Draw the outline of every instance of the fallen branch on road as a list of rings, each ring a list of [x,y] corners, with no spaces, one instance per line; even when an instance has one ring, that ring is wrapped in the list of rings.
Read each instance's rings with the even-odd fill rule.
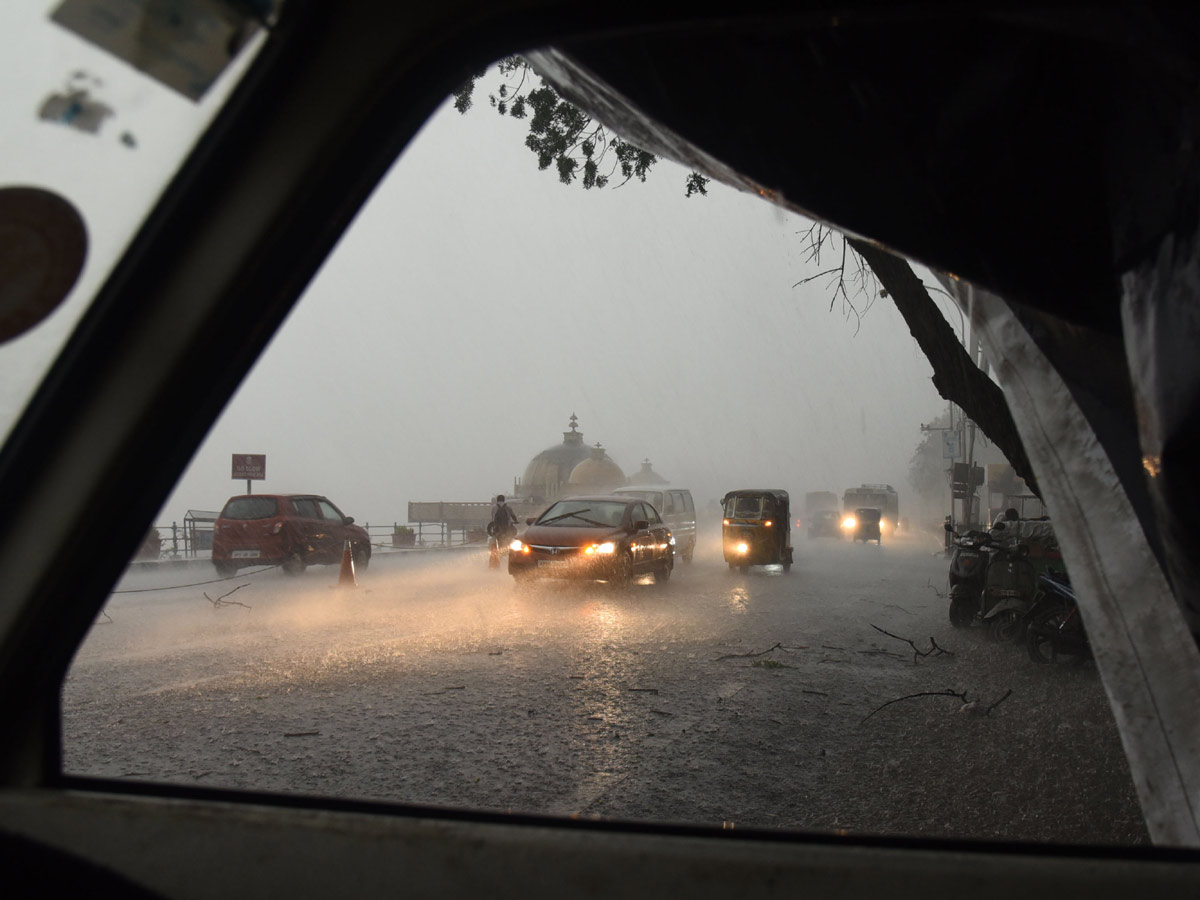
[[[248,584],[243,584],[234,588],[228,592],[214,599],[208,596],[207,592],[203,592],[203,596],[213,605],[214,609],[233,605],[240,606],[249,610],[252,607],[238,601],[232,601],[224,599],[242,588],[248,586]]]
[[[921,651],[912,640],[895,635],[871,623],[871,627],[883,634],[894,639],[907,643],[912,647],[914,655],[913,660],[914,666],[918,659],[934,655],[942,655],[955,656],[952,652],[938,646],[932,635],[930,638],[931,646],[929,650]]]
[[[860,723],[864,723],[876,713],[889,706],[905,700],[926,696],[948,696],[957,698],[962,701],[960,712],[983,717],[988,715],[1014,692],[1010,689],[996,701],[989,706],[981,707],[978,700],[968,700],[967,691],[955,691],[947,689],[942,691],[916,693],[890,700],[870,712]]]
[[[751,667],[770,669],[781,668],[796,668],[798,667],[788,665],[772,659],[759,659],[750,664]]]
[[[881,648],[874,648],[870,649],[856,651],[862,655],[876,655],[887,656],[901,660],[905,660],[907,658],[901,654]]]
[[[777,642],[771,647],[763,651],[738,654],[728,654],[717,657],[716,661],[719,661],[732,658],[749,658],[764,655],[782,647],[782,642]]]
[[[887,707],[896,703],[906,700],[926,696],[949,696],[959,698],[964,704],[968,702],[965,691],[957,692],[947,689],[947,690],[932,692],[921,692],[894,699],[885,703],[873,710],[862,720],[861,724],[878,712]]]

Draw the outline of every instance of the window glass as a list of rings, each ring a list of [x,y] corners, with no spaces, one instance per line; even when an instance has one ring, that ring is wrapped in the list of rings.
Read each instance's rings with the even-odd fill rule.
[[[732,498],[729,505],[729,515],[741,518],[756,518],[764,513],[764,501],[763,497],[747,496]]]
[[[220,516],[227,519],[242,520],[249,520],[273,517],[278,514],[278,504],[276,499],[272,497],[241,497],[232,499],[226,504]]]
[[[346,797],[490,812],[915,837],[1144,845],[1147,841],[1115,725],[1094,666],[1034,663],[1026,646],[991,641],[982,623],[957,628],[950,620],[943,519],[952,502],[940,432],[922,430],[948,412],[895,306],[878,296],[857,314],[834,305],[801,237],[814,224],[752,196],[711,183],[706,197],[684,196],[686,169],[665,162],[617,190],[562,185],[525,147],[529,122],[500,115],[483,99],[496,83],[481,84],[476,109],[459,115],[449,102],[426,125],[363,210],[196,453],[156,521],[163,536],[191,510],[215,509],[229,496],[230,453],[265,454],[262,491],[320,491],[355,521],[354,586],[343,580],[343,550],[296,542],[282,527],[283,563],[240,569],[231,578],[182,529],[175,560],[147,551],[117,586],[77,656],[62,691],[64,770],[79,776],[200,787]],[[779,528],[722,523],[722,515],[758,518],[762,497],[721,501],[731,490],[843,493],[860,484],[894,484],[910,526],[876,544],[839,532],[812,538],[780,521]],[[581,498],[611,492],[651,456],[664,478],[693,492],[676,496],[697,513],[694,555],[678,552],[670,572],[652,554],[621,556],[614,530],[627,503]],[[528,582],[509,575],[528,518],[538,517],[564,544],[575,534],[594,578],[567,578],[573,559],[546,559]],[[489,542],[491,506],[503,493],[520,522],[515,550]],[[665,387],[646,376],[645,358],[673,373]],[[731,359],[728,345],[756,348],[749,359]],[[337,380],[313,359],[337,359]],[[638,335],[675,335],[668,347]]]
[[[321,511],[316,500],[312,498],[293,498],[291,502],[293,507],[298,515],[306,518],[317,519],[322,518]]]
[[[334,521],[340,524],[344,521],[344,517],[328,500],[320,500],[319,504],[322,515],[327,520]]]

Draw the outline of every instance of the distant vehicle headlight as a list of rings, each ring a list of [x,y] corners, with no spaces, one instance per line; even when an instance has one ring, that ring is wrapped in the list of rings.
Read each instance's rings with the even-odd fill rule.
[[[842,520],[842,529],[851,530],[856,527],[857,523],[856,519],[852,516],[848,516]]]

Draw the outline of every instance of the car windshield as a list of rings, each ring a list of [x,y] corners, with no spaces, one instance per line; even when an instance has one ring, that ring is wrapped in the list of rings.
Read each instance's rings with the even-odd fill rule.
[[[758,518],[763,514],[764,502],[763,497],[747,496],[730,498],[727,504],[726,514],[731,517],[744,518]]]
[[[625,514],[626,504],[622,502],[606,501],[567,500],[555,503],[538,519],[537,524],[544,525],[572,527],[587,526],[609,528],[619,526]]]
[[[1007,464],[934,389],[931,369],[887,291],[867,270],[862,291],[826,283],[848,246],[812,220],[715,181],[688,192],[689,169],[658,159],[643,182],[606,130],[570,138],[599,158],[541,165],[529,116],[512,115],[514,94],[541,80],[517,58],[504,60],[442,103],[379,184],[182,470],[75,656],[61,692],[63,769],[68,775],[214,791],[256,791],[526,815],[931,838],[1144,845],[1148,838],[1113,717],[1095,667],[1034,662],[1024,644],[992,641],[983,622],[951,623],[944,518],[988,520],[986,485],[973,500],[955,496],[943,450],[952,431],[962,460]],[[94,248],[72,298],[40,326],[0,347],[1,380],[14,416],[202,128],[219,110],[261,40],[255,28],[198,100],[139,71],[49,15],[74,3],[0,3],[0,31],[41,40],[0,55],[10,130],[0,162],[9,183],[49,185],[84,213]],[[753,485],[835,494],[842,509],[848,490],[877,483],[897,485],[902,526],[870,543],[764,522],[764,497],[725,495]],[[652,543],[619,530],[629,504],[609,498],[651,457],[663,483],[687,485],[695,504],[694,556],[658,527]],[[323,519],[318,504],[265,528],[232,523],[215,537],[210,511],[236,493],[224,516],[248,520],[273,513],[263,492],[333,497],[338,507]],[[114,111],[95,134],[35,111],[77,86]],[[931,315],[960,335],[960,317],[927,270],[903,262],[913,280],[929,285]],[[544,525],[536,570],[509,572],[530,531]],[[728,346],[756,346],[752,363],[724,366]],[[722,516],[759,520],[755,528],[722,529]],[[393,122],[377,121],[381,146],[391,146]],[[134,359],[127,374],[131,392],[142,377]],[[356,523],[335,530],[338,509]]]

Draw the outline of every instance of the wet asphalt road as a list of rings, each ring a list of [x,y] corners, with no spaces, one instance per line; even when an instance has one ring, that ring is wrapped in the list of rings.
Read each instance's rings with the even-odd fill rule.
[[[796,537],[795,567],[729,572],[710,533],[692,565],[679,564],[667,585],[639,584],[629,591],[551,582],[517,590],[506,573],[487,569],[482,553],[378,554],[353,591],[337,587],[337,567],[313,568],[299,579],[273,572],[176,590],[115,594],[77,658],[64,691],[65,768],[72,774],[528,813],[826,831],[1122,844],[1145,842],[1124,758],[1093,667],[1045,672],[1015,647],[988,644],[979,633],[952,630],[945,615],[945,561],[933,538],[886,541],[882,547]],[[123,591],[179,582],[183,572],[128,575]],[[990,704],[1013,691],[989,716],[972,715],[950,691]]]

